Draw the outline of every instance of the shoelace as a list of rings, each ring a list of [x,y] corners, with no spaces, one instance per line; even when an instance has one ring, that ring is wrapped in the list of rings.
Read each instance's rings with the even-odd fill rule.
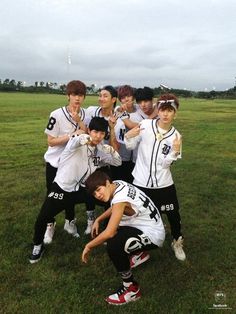
[[[122,285],[121,287],[120,285],[120,289],[119,287],[116,293],[119,295],[117,296],[119,296],[124,293],[127,289],[127,288]]]

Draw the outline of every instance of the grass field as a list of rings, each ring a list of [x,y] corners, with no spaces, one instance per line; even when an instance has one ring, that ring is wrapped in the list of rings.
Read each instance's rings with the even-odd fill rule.
[[[172,167],[180,203],[187,261],[182,263],[176,260],[170,247],[171,240],[169,230],[163,249],[151,252],[151,260],[133,271],[141,286],[143,297],[137,302],[121,307],[114,307],[105,303],[104,298],[120,285],[120,280],[106,254],[104,245],[93,251],[88,265],[81,264],[81,251],[89,238],[83,236],[79,239],[73,238],[63,231],[64,212],[57,217],[57,228],[53,243],[48,247],[42,259],[38,264],[32,265],[27,261],[32,248],[33,225],[45,195],[44,168],[43,155],[47,147],[44,132],[49,113],[65,103],[65,96],[10,93],[0,93],[1,159],[0,182],[1,186],[0,231],[1,242],[0,259],[0,313],[76,313],[80,314],[91,313],[110,313],[167,314],[214,313],[214,304],[227,304],[228,313],[236,313],[236,287],[235,276],[236,254],[235,246],[236,212],[235,192],[236,172],[236,100],[212,100],[182,99],[178,116],[175,125],[183,135],[183,159]],[[85,226],[85,211],[83,206],[77,206],[76,211],[79,229],[82,235]],[[86,105],[96,104],[96,97],[86,97]],[[215,294],[220,290],[226,299],[215,299]]]

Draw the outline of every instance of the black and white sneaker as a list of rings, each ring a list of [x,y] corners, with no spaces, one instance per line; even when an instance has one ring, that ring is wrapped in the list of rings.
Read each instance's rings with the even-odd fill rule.
[[[32,253],[30,257],[29,261],[31,264],[36,263],[40,260],[42,256],[44,251],[44,247],[43,244],[39,244],[41,245],[34,245]]]

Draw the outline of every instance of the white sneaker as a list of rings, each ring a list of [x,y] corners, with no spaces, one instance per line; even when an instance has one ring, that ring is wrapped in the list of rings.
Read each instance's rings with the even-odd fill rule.
[[[116,292],[106,298],[105,301],[110,304],[115,305],[121,305],[134,301],[138,300],[141,296],[140,288],[138,284],[137,283],[133,283],[128,286],[126,286],[122,285]]]
[[[183,261],[187,258],[186,257],[185,253],[183,249],[183,242],[184,240],[182,236],[180,236],[177,241],[174,239],[171,245],[173,250],[174,250],[175,255],[178,260]]]
[[[44,244],[50,244],[52,241],[55,230],[56,222],[52,223],[48,223],[47,225],[47,227],[44,237],[44,241],[43,239]]]
[[[94,222],[94,220],[92,220],[88,219],[87,222],[87,226],[84,232],[85,235],[87,235],[91,234],[92,228],[92,226]]]
[[[36,263],[40,260],[42,256],[44,251],[44,247],[43,244],[39,244],[41,245],[34,245],[32,253],[30,257],[29,262],[32,264]]]
[[[79,238],[80,236],[77,230],[76,221],[76,219],[75,219],[71,221],[70,221],[66,219],[65,218],[64,230],[67,231],[67,232],[75,237]]]

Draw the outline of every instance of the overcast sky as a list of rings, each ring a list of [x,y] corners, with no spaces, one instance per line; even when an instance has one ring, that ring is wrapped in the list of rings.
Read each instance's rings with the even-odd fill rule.
[[[28,84],[37,81],[65,83],[72,79],[80,79],[89,85],[93,83],[99,87],[105,84],[119,85],[128,84],[138,87],[149,86],[153,87],[158,86],[162,83],[174,88],[184,88],[194,90],[224,90],[234,86],[236,74],[236,0],[98,0],[0,0],[1,7],[0,14],[0,79],[12,79],[24,81]]]

